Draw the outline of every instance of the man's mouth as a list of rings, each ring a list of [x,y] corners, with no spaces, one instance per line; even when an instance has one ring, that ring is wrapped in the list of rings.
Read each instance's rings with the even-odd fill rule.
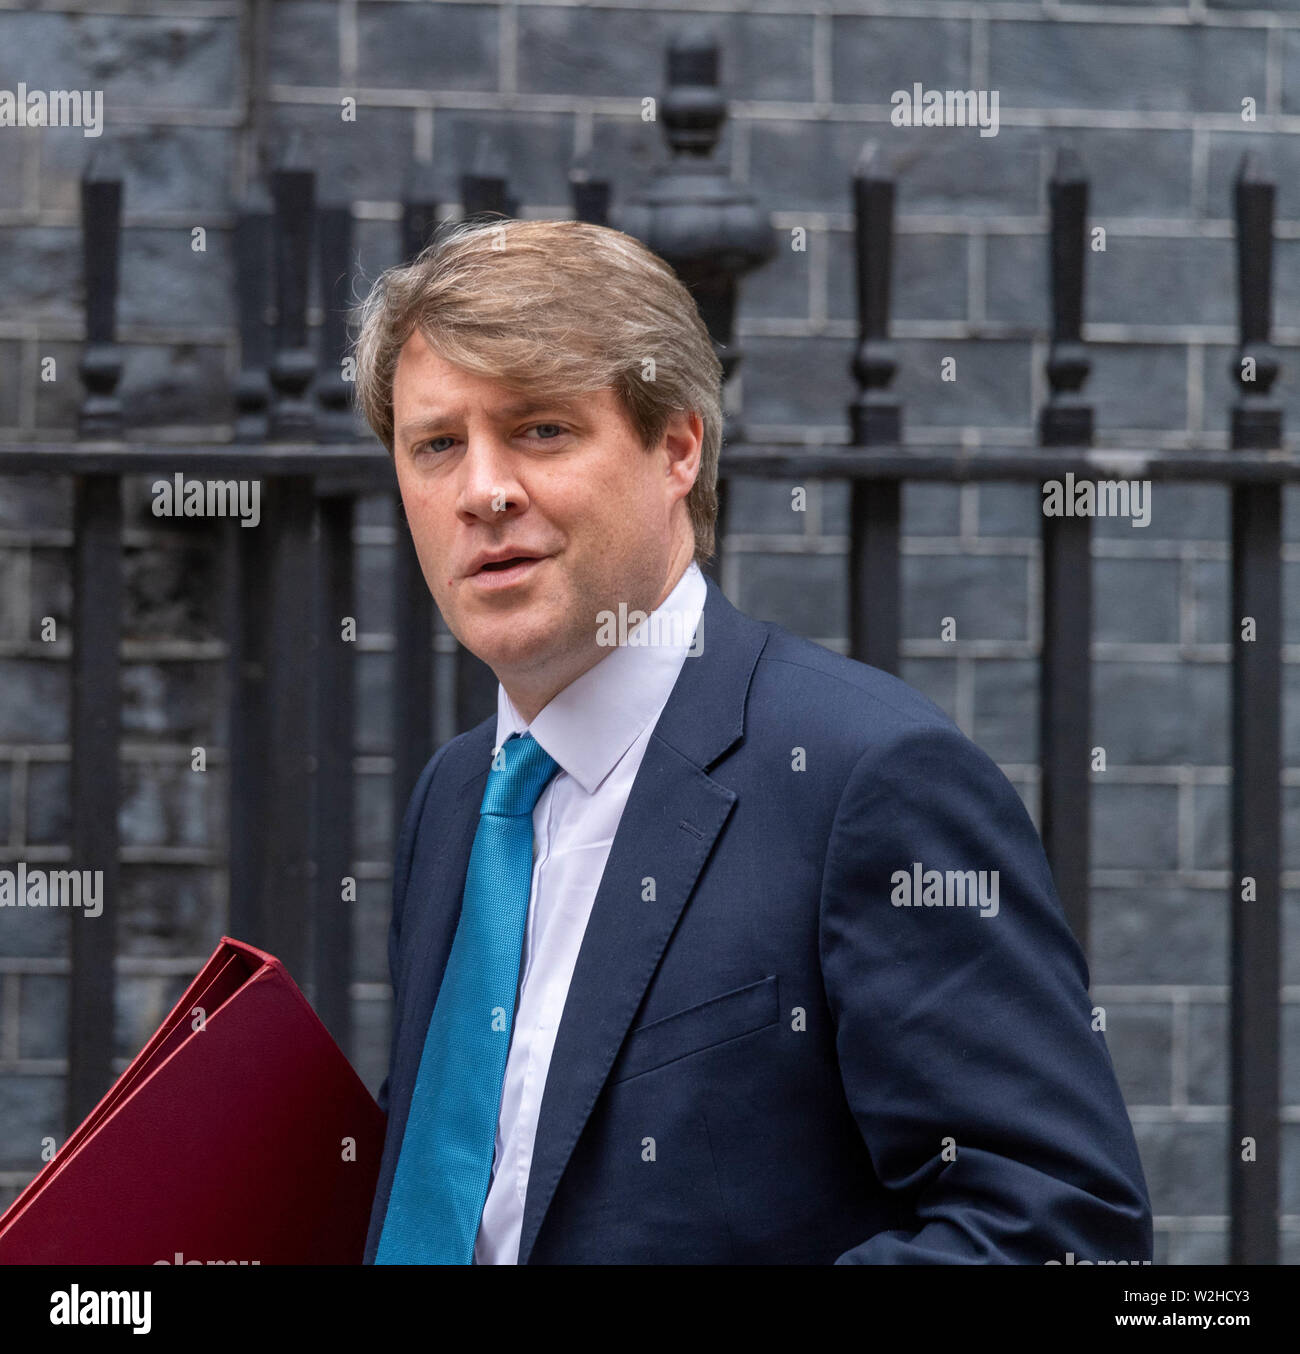
[[[530,562],[538,558],[530,556],[513,556],[508,559],[484,564],[479,572],[501,572],[524,562]]]
[[[469,582],[478,589],[493,591],[510,587],[529,578],[547,557],[515,555],[499,560],[486,562],[475,572],[469,575]]]

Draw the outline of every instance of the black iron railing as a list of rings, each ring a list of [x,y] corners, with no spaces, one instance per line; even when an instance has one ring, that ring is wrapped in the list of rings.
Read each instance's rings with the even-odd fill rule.
[[[230,931],[276,953],[312,990],[323,1018],[345,1048],[350,1046],[351,907],[342,887],[352,859],[353,649],[342,635],[342,619],[354,614],[353,515],[360,495],[393,494],[399,526],[395,568],[394,801],[398,816],[433,743],[434,609],[402,519],[388,454],[358,434],[341,371],[347,343],[344,314],[352,290],[350,209],[339,201],[316,205],[314,174],[292,154],[240,211],[236,236],[242,354],[231,443],[182,446],[124,437],[115,326],[122,183],[92,166],[82,183],[86,297],[85,397],[75,444],[0,445],[0,473],[71,475],[76,483],[71,857],[104,869],[106,903],[97,929],[72,926],[67,1122],[77,1123],[112,1081],[119,737],[119,643],[123,602],[121,478],[138,475],[260,480],[265,489],[259,528],[229,527],[224,539],[231,710]],[[1088,183],[1075,156],[1061,153],[1050,182],[1051,345],[1037,447],[909,445],[893,383],[898,361],[889,337],[894,180],[870,152],[853,173],[860,331],[845,446],[752,445],[730,418],[721,475],[851,482],[849,578],[852,656],[894,672],[899,667],[900,492],[903,482],[1131,478],[1227,484],[1232,494],[1232,857],[1230,1210],[1233,1261],[1276,1263],[1279,1225],[1279,995],[1282,485],[1300,479],[1300,457],[1283,450],[1281,416],[1269,393],[1278,365],[1269,343],[1273,189],[1246,159],[1236,185],[1241,364],[1229,451],[1207,445],[1165,454],[1095,449],[1082,331]],[[577,166],[570,177],[575,216],[627,227],[660,251],[694,287],[729,375],[741,358],[733,334],[738,278],[772,250],[763,215],[711,159],[725,114],[713,41],[694,37],[673,44],[663,118],[674,160],[640,196],[615,213],[608,187]],[[1091,722],[1090,518],[1044,516],[1040,724],[1041,828],[1064,908],[1087,947]],[[494,709],[495,680],[481,662],[458,651],[455,723],[464,728]],[[428,240],[440,209],[419,168],[406,185],[400,237],[408,259]],[[504,175],[480,165],[461,181],[465,215],[514,212]],[[307,295],[315,258],[325,311],[318,356],[308,346]],[[1254,618],[1253,639],[1242,639],[1241,618]]]

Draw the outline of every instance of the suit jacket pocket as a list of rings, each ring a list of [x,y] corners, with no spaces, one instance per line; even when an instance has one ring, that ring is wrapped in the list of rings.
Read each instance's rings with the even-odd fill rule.
[[[634,1028],[626,1036],[619,1059],[613,1070],[612,1081],[620,1082],[724,1042],[775,1024],[779,1017],[776,975],[769,976],[691,1007]]]

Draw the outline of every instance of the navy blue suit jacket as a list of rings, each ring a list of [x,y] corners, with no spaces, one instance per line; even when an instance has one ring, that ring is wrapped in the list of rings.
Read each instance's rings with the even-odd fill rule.
[[[1066,1259],[1150,1260],[1153,1234],[1146,1182],[1102,1032],[1094,1031],[1085,960],[1065,921],[1038,837],[1013,786],[935,705],[898,680],[738,612],[709,581],[700,655],[688,658],[650,740],[617,831],[576,963],[544,1090],[523,1219],[519,1263],[1040,1263]],[[431,1013],[452,942],[496,728],[491,719],[438,749],[416,784],[397,845],[389,953],[395,1000],[390,1070],[379,1096],[389,1120],[364,1261],[373,1264]],[[936,871],[998,870],[998,914],[958,906],[895,906],[893,877],[917,862]]]

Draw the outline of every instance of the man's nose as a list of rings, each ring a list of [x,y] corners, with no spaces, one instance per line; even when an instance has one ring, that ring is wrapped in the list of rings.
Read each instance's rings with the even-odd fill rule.
[[[509,508],[519,504],[523,496],[508,447],[494,431],[480,430],[469,434],[460,467],[461,483],[458,505],[463,512],[485,520],[497,519]]]

